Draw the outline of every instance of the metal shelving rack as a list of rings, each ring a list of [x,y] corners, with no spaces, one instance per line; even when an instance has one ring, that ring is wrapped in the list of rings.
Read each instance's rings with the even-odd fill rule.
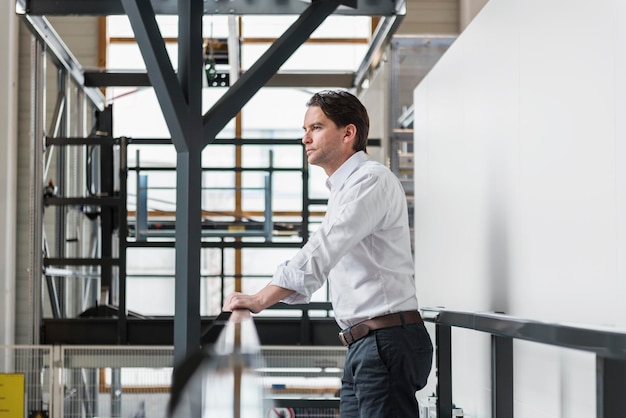
[[[54,319],[68,318],[61,308],[61,297],[57,291],[54,278],[71,279],[78,277],[99,278],[99,287],[95,293],[94,305],[79,315],[94,315],[98,312],[116,318],[118,323],[118,343],[124,344],[126,332],[126,253],[128,229],[127,220],[127,169],[126,158],[128,138],[114,138],[109,134],[112,130],[112,120],[109,107],[102,112],[97,112],[95,134],[84,138],[76,137],[45,137],[46,147],[84,147],[98,150],[92,154],[99,156],[93,167],[87,169],[97,172],[88,188],[91,192],[84,196],[68,196],[62,189],[60,193],[49,193],[43,196],[43,204],[45,208],[57,208],[57,213],[64,214],[69,206],[74,208],[93,222],[97,220],[99,231],[98,238],[88,244],[96,246],[90,257],[66,257],[61,250],[56,257],[45,253],[42,263]],[[61,231],[65,219],[61,217],[56,229]],[[85,273],[84,268],[91,269],[93,273]],[[63,163],[57,170],[64,170]],[[83,299],[82,304],[91,302]]]

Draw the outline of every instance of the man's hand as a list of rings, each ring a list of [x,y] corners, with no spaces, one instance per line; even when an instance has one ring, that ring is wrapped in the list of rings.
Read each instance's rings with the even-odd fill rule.
[[[256,295],[247,295],[239,292],[235,292],[228,297],[225,302],[222,308],[223,311],[233,311],[239,309],[246,309],[253,313],[259,313],[263,308],[256,299]]]
[[[253,313],[258,313],[268,307],[273,305],[293,293],[294,291],[292,290],[273,285],[268,285],[253,295],[248,295],[238,292],[231,294],[225,301],[222,308],[223,311],[232,311],[238,309],[246,309]]]

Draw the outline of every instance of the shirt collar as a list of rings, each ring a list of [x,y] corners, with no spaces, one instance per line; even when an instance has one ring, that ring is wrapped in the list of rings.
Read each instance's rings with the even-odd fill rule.
[[[368,156],[366,155],[364,151],[358,151],[345,161],[331,176],[327,178],[326,182],[326,186],[329,190],[333,191],[333,188],[337,188],[341,186],[354,170],[364,162],[368,160]]]

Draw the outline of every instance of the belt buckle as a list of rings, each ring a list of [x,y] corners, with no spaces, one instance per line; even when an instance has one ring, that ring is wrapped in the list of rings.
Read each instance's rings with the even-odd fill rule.
[[[349,328],[340,332],[339,333],[339,338],[344,347],[348,347],[354,342],[354,338],[351,333],[351,329]],[[347,340],[349,339],[345,337],[348,336],[350,340]]]

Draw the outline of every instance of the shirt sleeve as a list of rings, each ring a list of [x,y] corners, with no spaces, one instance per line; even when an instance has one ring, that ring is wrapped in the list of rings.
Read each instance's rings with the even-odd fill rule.
[[[282,301],[289,304],[308,303],[313,293],[323,285],[330,271],[344,255],[382,224],[386,215],[385,181],[379,176],[369,173],[361,175],[355,172],[344,186],[345,191],[338,193],[318,229],[292,259],[278,266],[271,283],[278,286],[290,289],[296,292]]]

